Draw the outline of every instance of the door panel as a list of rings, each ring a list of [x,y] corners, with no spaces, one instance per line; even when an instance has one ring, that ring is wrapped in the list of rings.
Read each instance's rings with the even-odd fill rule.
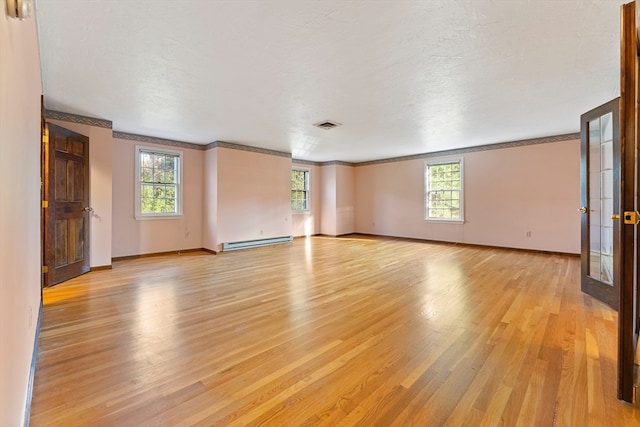
[[[44,169],[49,173],[44,179],[45,191],[49,204],[45,220],[45,264],[48,268],[45,281],[47,285],[56,284],[89,271],[89,181],[89,138],[51,124],[47,124],[49,142],[44,150],[49,167]]]
[[[582,270],[581,287],[584,292],[617,309],[619,302],[619,265],[616,265],[620,246],[619,232],[620,222],[615,216],[620,214],[620,152],[618,122],[619,118],[619,99],[615,99],[581,116],[581,198]]]
[[[57,220],[55,223],[55,255],[54,264],[56,268],[61,267],[67,264],[68,256],[68,240],[67,231],[68,229],[66,220]]]

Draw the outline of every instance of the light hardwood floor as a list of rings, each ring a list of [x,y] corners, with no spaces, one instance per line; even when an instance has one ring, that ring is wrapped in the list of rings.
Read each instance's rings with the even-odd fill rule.
[[[213,255],[198,253],[114,262],[113,270],[94,272],[46,290],[31,418],[32,426],[187,426],[257,425],[280,426],[314,425],[409,426],[640,426],[640,409],[616,400],[616,312],[580,292],[578,257],[411,241],[352,236],[338,239],[322,237],[295,240],[292,244]]]

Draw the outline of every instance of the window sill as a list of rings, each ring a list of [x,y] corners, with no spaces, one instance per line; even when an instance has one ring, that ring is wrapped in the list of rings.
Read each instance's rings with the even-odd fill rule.
[[[460,220],[456,219],[457,220],[439,219],[435,219],[427,218],[429,219],[424,219],[425,222],[430,223],[450,224],[463,224],[465,223],[464,219]]]
[[[136,220],[168,220],[181,219],[183,218],[183,214],[170,214],[148,215],[144,215],[136,214],[135,217]]]
[[[308,209],[306,210],[292,210],[292,214],[306,214],[310,213],[310,210]]]

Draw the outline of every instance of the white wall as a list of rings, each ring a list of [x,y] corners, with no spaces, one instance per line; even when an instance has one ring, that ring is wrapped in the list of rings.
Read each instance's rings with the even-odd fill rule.
[[[579,140],[465,153],[454,158],[464,157],[465,224],[445,224],[424,221],[424,159],[384,163],[356,167],[356,219],[355,224],[356,232],[403,237],[571,253],[580,253],[580,218],[578,213],[580,184],[579,168],[580,154]]]
[[[172,150],[183,151],[182,180],[183,202],[183,216],[179,218],[165,219],[135,220],[135,145],[146,146],[159,149],[162,145],[143,143],[129,140],[114,138],[113,143],[113,158],[117,170],[112,179],[114,196],[113,211],[113,257],[136,255],[192,249],[199,249],[203,247],[202,217],[203,213],[203,174],[204,151],[185,148],[166,147]]]
[[[47,121],[82,135],[89,137],[90,191],[90,205],[95,210],[91,213],[90,222],[90,267],[110,266],[112,255],[112,227],[113,223],[112,212],[113,208],[112,183],[113,156],[112,152],[113,136],[112,129],[108,128],[58,120],[47,120]]]
[[[310,197],[309,206],[309,210],[305,212],[292,212],[292,232],[295,237],[314,235],[320,233],[321,217],[322,208],[321,201],[321,192],[322,186],[321,167],[319,166],[297,163],[293,160],[291,168],[299,168],[309,170]]]
[[[0,247],[0,426],[14,427],[23,425],[38,313],[41,301],[40,263],[41,259],[40,228],[41,209],[40,188],[40,117],[40,98],[42,91],[35,18],[31,18],[23,22],[5,17],[3,12],[0,23],[0,183]]]

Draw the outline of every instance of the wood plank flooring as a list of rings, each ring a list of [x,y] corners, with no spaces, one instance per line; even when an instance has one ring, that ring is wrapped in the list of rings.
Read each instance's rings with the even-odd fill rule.
[[[339,426],[640,426],[640,409],[616,400],[616,312],[579,291],[579,258],[568,256],[357,236],[336,239],[324,237],[295,240],[292,244],[213,255],[197,253],[114,262],[113,270],[93,272],[44,291],[44,306],[31,418],[31,426]]]

